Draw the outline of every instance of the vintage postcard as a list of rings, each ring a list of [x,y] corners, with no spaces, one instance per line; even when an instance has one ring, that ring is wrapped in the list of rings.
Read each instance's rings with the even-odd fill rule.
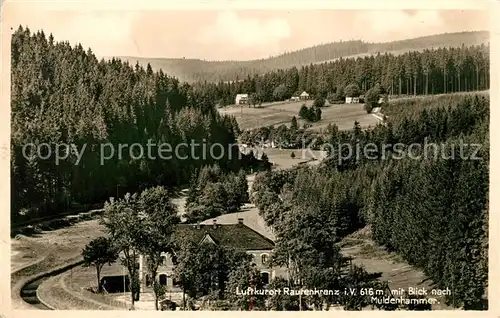
[[[491,234],[499,229],[490,213],[490,172],[490,99],[497,98],[498,84],[492,65],[495,32],[490,21],[499,6],[491,2],[419,3],[409,7],[393,2],[300,2],[226,1],[104,2],[4,1],[2,11],[2,104],[2,153],[3,173],[4,225],[2,318],[65,310],[158,311],[370,311],[477,311],[488,313],[498,308],[498,278]]]

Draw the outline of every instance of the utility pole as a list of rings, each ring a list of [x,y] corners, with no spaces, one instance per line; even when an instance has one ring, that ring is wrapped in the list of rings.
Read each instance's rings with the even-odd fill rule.
[[[123,283],[123,289],[124,295],[123,293],[125,308],[127,308],[126,297],[126,283],[125,274],[125,270],[122,264]]]

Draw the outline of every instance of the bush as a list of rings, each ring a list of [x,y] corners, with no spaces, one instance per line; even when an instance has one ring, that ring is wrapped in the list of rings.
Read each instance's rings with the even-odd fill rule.
[[[334,93],[329,93],[327,97],[328,102],[331,104],[341,104],[345,103],[345,97],[343,93],[341,92],[338,92]]]
[[[160,303],[160,307],[161,311],[175,311],[177,307],[177,303],[169,300],[165,300]]]
[[[316,108],[324,107],[325,105],[325,98],[321,96],[317,96],[314,101],[313,103],[313,107],[318,107]]]
[[[313,105],[313,106],[309,108],[304,104],[301,108],[299,112],[299,115],[301,118],[310,122],[316,122],[320,120],[321,120],[321,116],[322,112],[320,108]],[[324,99],[322,99],[324,105]]]
[[[373,107],[370,105],[372,104],[366,103],[364,105],[364,109],[369,115],[372,111]]]
[[[301,107],[299,111],[299,117],[304,119],[308,117],[309,113],[309,110],[305,103],[301,106]]]
[[[349,84],[345,89],[345,95],[348,97],[358,97],[361,93],[359,86],[356,84]]]

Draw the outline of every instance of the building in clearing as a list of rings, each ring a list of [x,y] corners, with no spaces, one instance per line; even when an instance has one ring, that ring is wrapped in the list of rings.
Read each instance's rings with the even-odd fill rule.
[[[358,97],[346,97],[345,103],[347,104],[351,104],[358,103],[360,102],[360,98]]]
[[[309,99],[310,95],[305,91],[304,91],[299,95],[301,96],[299,96],[301,100],[305,100]]]
[[[218,224],[215,218],[212,224],[181,224],[177,225],[176,233],[181,237],[188,237],[202,244],[213,244],[222,245],[238,249],[243,250],[252,255],[255,266],[262,274],[263,283],[267,284],[277,276],[283,276],[284,269],[270,266],[270,257],[275,245],[273,241],[243,223],[243,218],[239,218],[237,224]],[[169,292],[177,293],[182,291],[174,277],[175,257],[173,259],[169,253],[162,253],[163,262],[158,269],[157,280]],[[141,292],[152,293],[152,285],[153,281],[149,275],[145,261],[145,259],[142,255],[139,260],[139,277],[141,284]]]
[[[235,99],[235,103],[236,105],[243,104],[247,104],[248,102],[248,94],[237,94]]]

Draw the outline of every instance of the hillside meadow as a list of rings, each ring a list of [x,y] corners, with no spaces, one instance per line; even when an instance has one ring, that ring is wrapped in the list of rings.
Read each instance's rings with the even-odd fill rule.
[[[278,126],[282,124],[289,126],[294,115],[298,120],[299,126],[303,126],[305,121],[298,118],[300,107],[304,104],[304,100],[299,102],[288,102],[264,104],[260,107],[248,107],[248,105],[238,106],[230,106],[218,109],[220,113],[234,116],[241,130],[273,125]],[[314,123],[308,123],[311,125],[310,130],[317,130],[326,128],[328,124],[336,124],[340,130],[352,129],[355,121],[358,121],[362,127],[375,126],[379,120],[374,116],[366,113],[363,108],[363,104],[333,104],[322,108],[322,119]],[[305,102],[308,107],[312,106],[313,101],[309,100]]]

